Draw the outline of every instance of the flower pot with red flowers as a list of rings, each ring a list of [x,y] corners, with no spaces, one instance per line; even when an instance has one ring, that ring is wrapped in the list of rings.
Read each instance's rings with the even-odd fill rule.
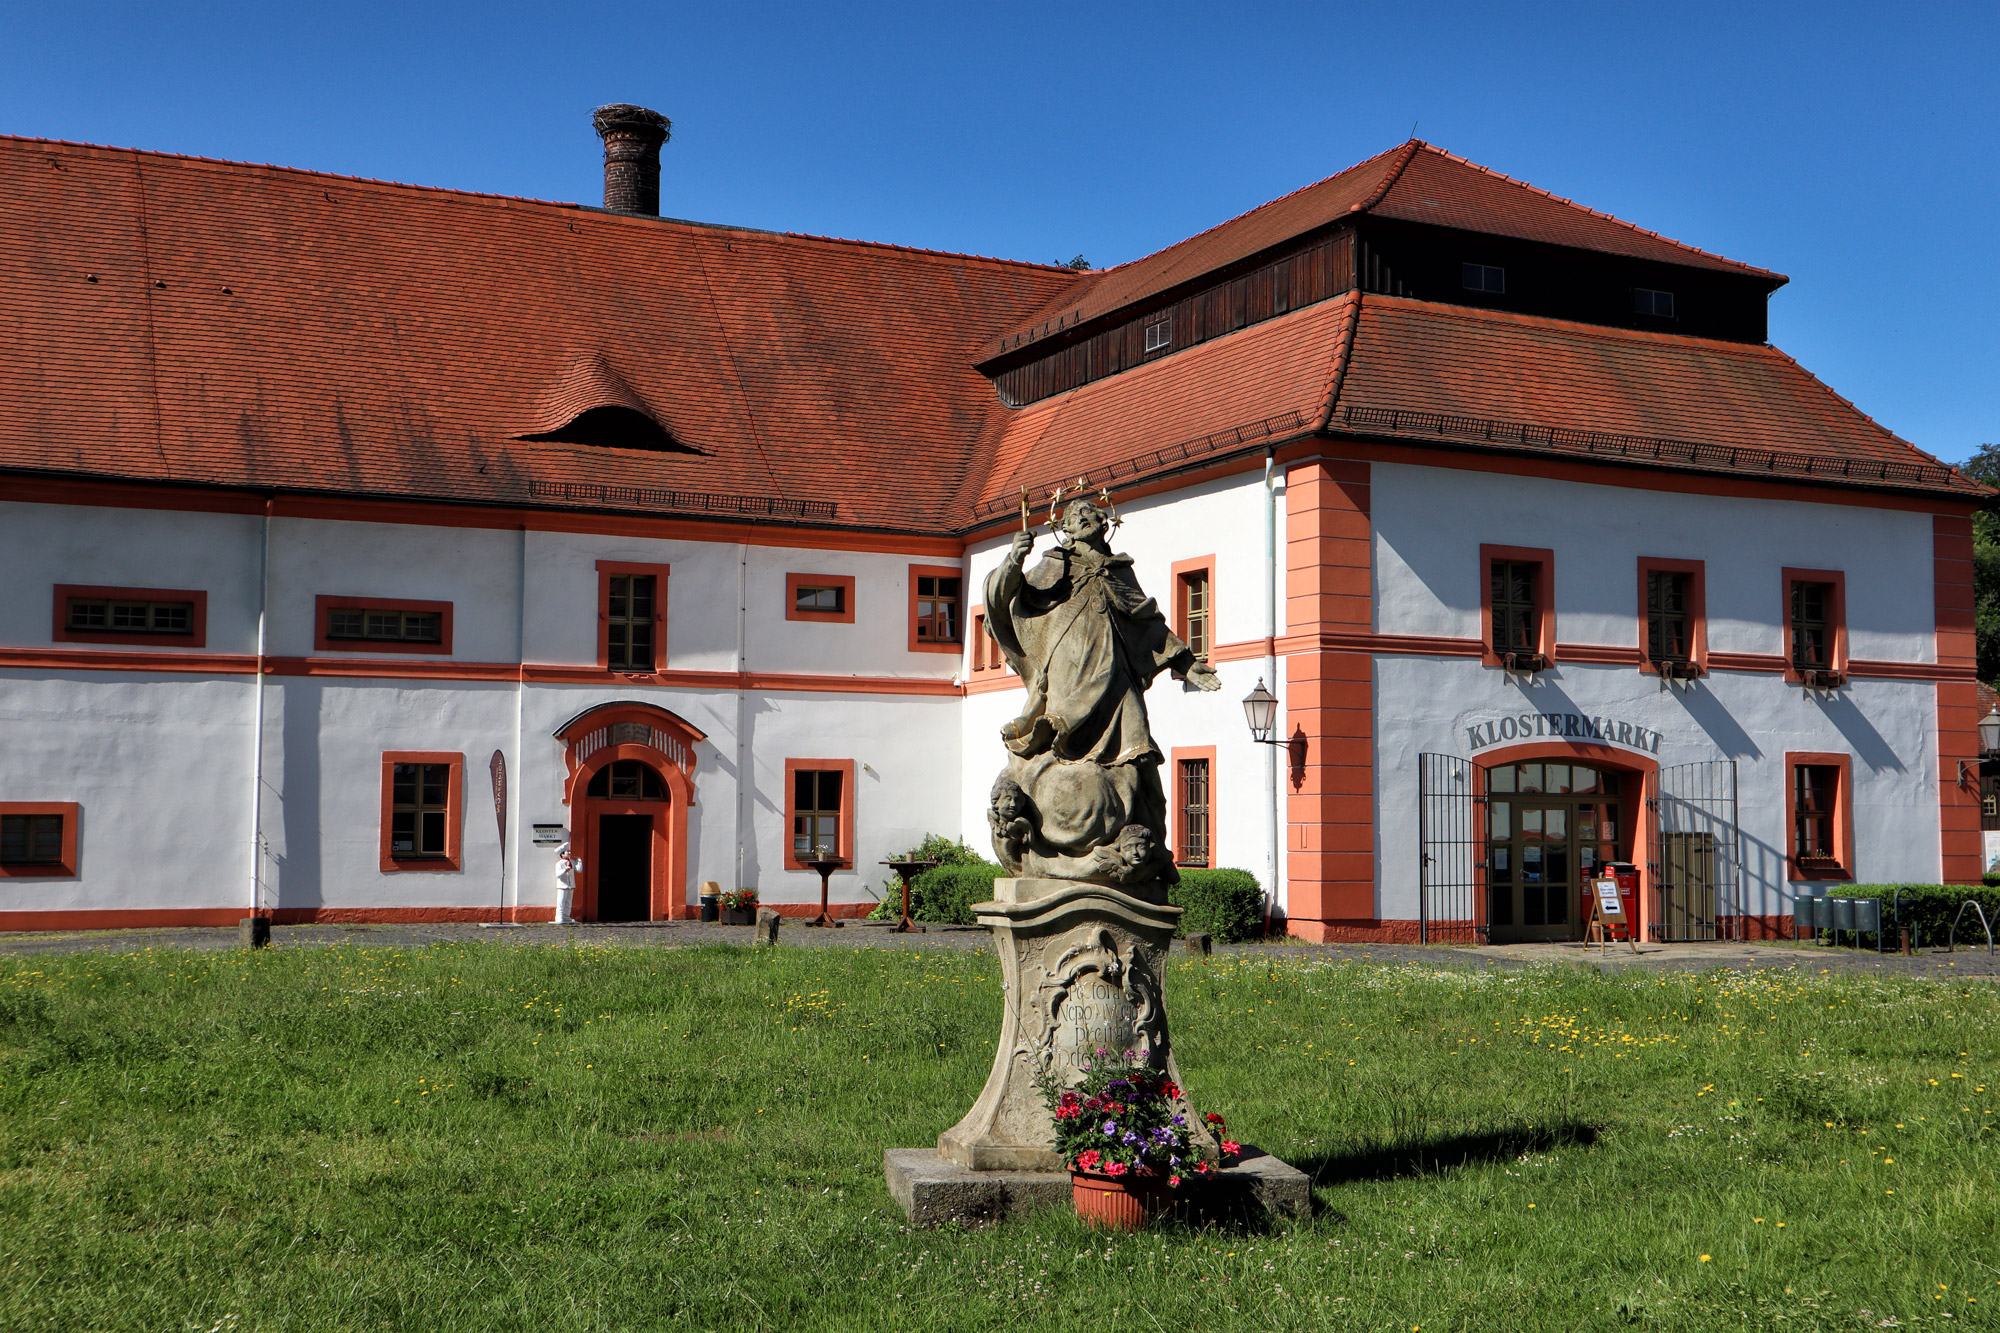
[[[755,925],[759,901],[757,891],[754,887],[732,891],[721,895],[719,903],[721,923],[725,925]]]
[[[1198,1142],[1209,1134],[1187,1124],[1187,1114],[1175,1110],[1183,1095],[1166,1073],[1130,1049],[1120,1054],[1099,1049],[1078,1085],[1064,1086],[1048,1075],[1039,1082],[1055,1124],[1055,1147],[1071,1174],[1073,1203],[1079,1217],[1096,1229],[1136,1231],[1170,1209],[1186,1185],[1214,1173],[1217,1164],[1204,1158]],[[1222,1117],[1213,1114],[1203,1117],[1209,1130],[1220,1132]],[[1225,1160],[1239,1150],[1234,1142],[1224,1144]]]

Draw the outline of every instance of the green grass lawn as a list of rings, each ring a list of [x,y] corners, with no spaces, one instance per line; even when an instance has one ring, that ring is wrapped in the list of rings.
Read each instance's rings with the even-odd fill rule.
[[[489,946],[63,956],[10,961],[0,973],[0,1327],[10,1330],[1064,1328],[1654,1329],[2000,1327],[1999,998],[1990,986],[1781,972],[1654,977],[1567,969],[1505,974],[1176,955],[1167,980],[1181,1069],[1198,1104],[1316,1177],[1314,1221],[1270,1234],[1175,1227],[1111,1239],[1085,1232],[1064,1209],[978,1232],[909,1232],[882,1185],[882,1149],[929,1144],[971,1104],[989,1066],[1000,996],[992,955],[874,950],[588,949]]]

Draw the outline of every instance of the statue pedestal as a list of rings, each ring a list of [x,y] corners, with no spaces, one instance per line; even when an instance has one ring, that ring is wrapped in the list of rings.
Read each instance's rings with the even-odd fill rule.
[[[1062,1082],[1074,1082],[1097,1049],[1149,1052],[1177,1083],[1159,971],[1182,909],[1114,888],[1070,880],[1015,878],[996,880],[994,901],[974,905],[979,921],[991,928],[1002,965],[1004,1008],[993,1068],[979,1099],[959,1123],[939,1136],[938,1150],[946,1162],[972,1171],[1059,1171],[1063,1166],[1051,1146],[1055,1131],[1035,1076],[1046,1069]],[[1202,1155],[1214,1160],[1220,1147],[1184,1099],[1176,1109],[1187,1115]]]

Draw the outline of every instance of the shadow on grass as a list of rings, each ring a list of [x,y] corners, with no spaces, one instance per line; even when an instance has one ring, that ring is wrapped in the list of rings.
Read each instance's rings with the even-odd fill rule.
[[[1484,1132],[1412,1140],[1340,1153],[1304,1157],[1291,1163],[1310,1177],[1314,1189],[1354,1183],[1440,1175],[1472,1165],[1518,1159],[1525,1154],[1567,1147],[1591,1148],[1599,1138],[1599,1128],[1580,1121],[1567,1121],[1549,1125],[1523,1125]]]

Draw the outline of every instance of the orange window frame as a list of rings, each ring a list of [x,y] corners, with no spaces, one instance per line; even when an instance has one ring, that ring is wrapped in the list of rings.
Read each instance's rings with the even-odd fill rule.
[[[1690,646],[1689,660],[1705,674],[1707,667],[1707,649],[1704,561],[1642,557],[1638,561],[1637,585],[1640,669],[1643,674],[1659,675],[1659,666],[1652,658],[1651,621],[1649,610],[1649,575],[1655,572],[1689,574],[1688,607]]]
[[[77,877],[80,816],[80,805],[75,802],[0,802],[0,815],[59,815],[63,818],[61,847],[58,862],[24,863],[0,863],[0,879],[31,878],[73,878]]]
[[[1831,585],[1828,612],[1830,646],[1828,670],[1845,674],[1848,669],[1848,645],[1844,571],[1820,570],[1787,567],[1782,570],[1780,625],[1781,629],[1780,650],[1784,664],[1784,679],[1791,683],[1802,683],[1801,670],[1795,665],[1792,649],[1792,590],[1795,583],[1819,583]]]
[[[1218,846],[1218,792],[1217,749],[1213,746],[1201,747],[1173,747],[1170,752],[1170,787],[1168,793],[1170,847],[1176,864],[1214,867],[1220,864]],[[1207,860],[1197,863],[1188,862],[1185,843],[1184,804],[1181,794],[1183,761],[1206,760],[1208,767],[1207,819]]]
[[[1785,857],[1788,879],[1793,882],[1852,882],[1855,876],[1852,805],[1851,760],[1850,755],[1828,752],[1786,752],[1784,769],[1786,822]],[[1803,867],[1797,863],[1798,830],[1795,771],[1802,766],[1823,766],[1837,769],[1833,822],[1834,859],[1839,863],[1837,868]]]
[[[908,566],[908,649],[913,652],[962,654],[965,650],[964,638],[966,634],[970,585],[966,570],[960,566],[913,565]],[[918,634],[919,579],[923,577],[944,577],[960,579],[959,613],[958,628],[961,639],[954,641],[919,641]]]
[[[795,777],[799,771],[836,771],[842,774],[840,806],[838,819],[839,839],[838,853],[852,869],[855,857],[854,840],[855,818],[855,761],[850,759],[787,758],[784,769],[784,822],[782,832],[782,849],[783,865],[786,870],[814,873],[812,867],[796,859],[793,842],[795,818],[797,814]]]
[[[1190,642],[1188,634],[1188,608],[1189,576],[1199,574],[1204,576],[1206,595],[1205,615],[1207,642],[1203,660],[1212,660],[1218,643],[1216,611],[1216,556],[1211,554],[1172,563],[1171,570],[1174,625],[1175,634],[1185,643]]]
[[[855,620],[855,602],[856,580],[853,576],[787,573],[785,592],[786,620],[792,621],[853,624]],[[800,610],[797,606],[797,593],[803,587],[834,587],[842,590],[842,610],[829,612],[824,611]]]
[[[318,595],[315,600],[314,647],[316,652],[448,655],[452,652],[453,632],[453,602]],[[330,616],[335,609],[436,613],[440,618],[440,640],[435,644],[404,642],[339,639],[329,638]]]
[[[155,647],[206,648],[206,590],[142,588],[60,584],[54,586],[52,641],[58,643],[100,643]],[[158,602],[191,602],[190,633],[186,635],[142,631],[92,630],[72,630],[68,624],[68,603],[72,598]]]
[[[1536,651],[1551,665],[1556,661],[1556,619],[1553,595],[1555,583],[1554,554],[1553,549],[1481,544],[1478,570],[1481,614],[1481,652],[1483,664],[1493,668],[1501,665],[1493,619],[1491,564],[1498,560],[1533,564],[1536,568],[1533,589],[1538,618]]]
[[[657,675],[666,668],[668,657],[667,621],[670,564],[600,560],[596,562],[598,576],[596,664],[600,669],[622,676],[643,678]],[[650,669],[639,670],[623,667],[613,668],[609,662],[609,603],[612,577],[617,575],[653,576],[655,580],[653,626],[653,663]]]
[[[458,752],[383,752],[381,764],[380,869],[387,873],[456,872],[462,870],[463,793],[464,755]],[[394,794],[394,766],[400,764],[447,764],[446,847],[443,857],[397,858],[391,854]]]

